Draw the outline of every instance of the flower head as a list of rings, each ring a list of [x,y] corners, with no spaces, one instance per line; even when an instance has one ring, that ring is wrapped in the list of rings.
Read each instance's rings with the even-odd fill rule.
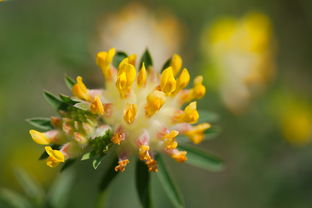
[[[106,83],[106,89],[89,89],[79,75],[75,81],[71,80],[72,97],[61,96],[61,103],[58,107],[60,117],[52,117],[50,121],[52,129],[45,132],[31,130],[30,134],[35,142],[42,145],[49,145],[58,144],[58,149],[51,146],[44,146],[48,155],[47,166],[54,167],[68,159],[75,158],[90,152],[94,155],[103,155],[113,147],[120,157],[114,171],[124,171],[130,161],[129,156],[136,154],[140,160],[144,161],[149,171],[158,172],[155,156],[160,153],[165,153],[178,162],[183,162],[187,160],[187,151],[179,150],[178,135],[186,135],[196,144],[202,141],[204,137],[204,131],[210,127],[209,123],[197,124],[200,115],[197,110],[197,104],[195,100],[203,97],[206,90],[202,76],[195,77],[193,88],[185,89],[191,79],[187,69],[182,67],[182,59],[178,54],[173,55],[169,66],[160,73],[152,67],[151,63],[136,63],[136,54],[125,57],[117,64],[113,65],[114,56],[118,55],[113,48],[106,52],[98,52],[96,59],[98,65],[101,69]]]

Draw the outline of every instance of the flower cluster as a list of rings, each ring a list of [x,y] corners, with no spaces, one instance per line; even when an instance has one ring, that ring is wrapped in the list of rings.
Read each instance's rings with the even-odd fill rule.
[[[118,153],[119,162],[115,167],[115,171],[124,171],[129,161],[129,156],[137,153],[139,159],[145,163],[149,171],[158,172],[158,166],[154,156],[159,153],[165,153],[178,162],[184,162],[187,158],[187,152],[179,149],[179,145],[176,137],[180,134],[186,135],[196,145],[204,139],[204,131],[210,128],[210,123],[197,124],[199,117],[196,100],[202,98],[205,94],[206,88],[202,83],[204,78],[200,75],[194,79],[192,88],[185,89],[191,79],[188,70],[182,67],[182,60],[180,56],[175,54],[166,63],[161,73],[152,67],[150,55],[147,51],[138,64],[136,54],[128,56],[121,52],[116,53],[114,48],[107,51],[98,53],[96,59],[97,64],[101,69],[106,85],[105,89],[88,89],[79,75],[76,80],[66,79],[72,91],[72,97],[62,95],[58,98],[47,92],[46,96],[56,105],[60,116],[51,118],[48,122],[50,126],[48,131],[42,132],[30,130],[31,137],[37,143],[45,146],[48,167],[55,167],[64,161],[88,155],[99,156],[103,155],[112,148]]]

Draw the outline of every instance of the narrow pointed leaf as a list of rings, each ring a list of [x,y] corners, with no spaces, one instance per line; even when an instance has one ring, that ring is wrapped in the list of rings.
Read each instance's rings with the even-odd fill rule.
[[[65,76],[64,80],[65,78],[65,82],[66,86],[70,89],[68,90],[72,90],[72,88],[76,83],[76,81],[70,77],[69,76]]]
[[[209,153],[203,152],[203,151],[196,148],[184,145],[180,144],[182,145],[179,145],[179,149],[182,150],[187,151],[187,158],[186,163],[202,168],[207,170],[214,171],[219,171],[223,169],[224,168],[223,163],[223,161],[217,157]]]
[[[33,207],[29,201],[21,195],[15,192],[8,189],[1,188],[0,191],[0,197],[10,205],[11,207],[16,208],[31,208]]]
[[[144,63],[146,68],[148,69],[149,67],[153,66],[153,62],[152,58],[148,49],[147,48],[141,58],[139,66],[141,66],[138,68],[141,68],[143,63]]]
[[[46,99],[54,108],[59,109],[61,107],[62,103],[62,101],[54,95],[51,93],[47,91],[45,91],[44,94],[44,96]]]
[[[110,184],[113,180],[118,174],[120,172],[116,172],[114,169],[115,167],[118,163],[118,158],[114,158],[112,161],[110,167],[109,165],[101,180],[99,188],[100,191],[105,191]]]
[[[16,168],[14,172],[19,183],[23,189],[26,194],[32,199],[35,200],[39,205],[44,199],[44,192],[42,188],[35,180],[23,170],[19,168]]]
[[[158,155],[157,159],[158,163],[159,170],[157,174],[158,177],[168,197],[176,208],[180,208],[184,207],[184,204],[182,196],[176,186],[175,183],[170,175],[166,166],[163,160],[161,155]]]
[[[50,121],[52,120],[50,118],[46,118],[36,117],[37,118],[32,118],[26,119],[27,122],[33,126],[39,129],[39,130],[46,131],[53,129],[53,127]]]
[[[142,205],[142,207],[146,208],[150,208],[151,206],[150,187],[150,173],[145,163],[140,160],[137,160],[136,167],[136,186],[139,197],[139,199]]]
[[[128,57],[128,56],[125,52],[119,51],[115,54],[113,61],[113,65],[115,68],[119,68],[118,67],[120,63],[123,59]]]
[[[164,64],[162,67],[162,71],[163,70],[169,67],[171,63],[171,58],[172,60],[171,56]]]
[[[99,157],[93,160],[92,163],[94,169],[97,169],[101,163],[103,159],[103,155],[102,157]]]
[[[59,175],[59,176],[55,182],[53,183],[52,188],[51,187],[49,194],[48,192],[49,201],[52,207],[63,208],[67,207],[67,205],[70,193],[74,184],[74,172],[72,171],[66,171]]]

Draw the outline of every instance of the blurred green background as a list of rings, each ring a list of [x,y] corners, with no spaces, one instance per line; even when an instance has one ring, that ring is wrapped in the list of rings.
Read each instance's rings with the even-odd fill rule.
[[[201,144],[202,148],[213,152],[225,160],[226,169],[219,173],[212,173],[182,164],[177,164],[168,159],[172,172],[185,198],[186,207],[237,208],[249,207],[258,208],[309,208],[312,203],[312,170],[311,131],[305,143],[299,144],[287,141],[288,128],[280,124],[286,114],[293,109],[303,110],[302,115],[311,116],[312,82],[312,3],[308,0],[250,0],[195,0],[191,1],[173,0],[135,1],[143,5],[152,13],[160,14],[164,11],[175,17],[182,28],[175,33],[180,34],[179,51],[192,75],[204,73],[206,80],[212,79],[206,73],[206,64],[210,59],[203,53],[201,40],[204,29],[220,17],[229,16],[240,18],[250,11],[258,11],[268,16],[271,22],[274,36],[276,73],[273,79],[266,83],[265,91],[253,99],[245,113],[234,114],[224,107],[218,91],[208,88],[206,97],[199,102],[200,107],[214,111],[220,115],[219,124],[222,128],[222,133],[217,139]],[[25,169],[47,189],[59,172],[55,169],[50,169],[36,159],[43,149],[33,143],[28,133],[29,125],[24,121],[27,117],[48,116],[56,114],[43,99],[42,90],[47,89],[55,93],[69,93],[63,81],[64,73],[73,76],[82,75],[90,87],[101,86],[100,72],[96,66],[94,55],[98,49],[108,50],[98,42],[99,26],[104,27],[107,20],[106,15],[116,14],[124,7],[128,5],[129,1],[82,0],[66,1],[13,0],[0,3],[0,130],[1,134],[0,145],[0,186],[21,191],[13,175],[12,168],[17,166]],[[88,162],[81,162],[73,167],[76,173],[76,182],[69,197],[69,207],[95,207],[97,184],[106,165],[95,171]],[[108,207],[140,207],[134,186],[133,163],[128,170],[113,182],[108,198]],[[155,177],[153,178],[153,197],[156,207],[172,207]],[[4,202],[0,201],[0,207],[8,207]],[[311,123],[307,123],[307,129],[311,128]],[[293,122],[294,127],[299,123]]]

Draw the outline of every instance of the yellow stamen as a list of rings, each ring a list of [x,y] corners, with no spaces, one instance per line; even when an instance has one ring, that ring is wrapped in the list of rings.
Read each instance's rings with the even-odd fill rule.
[[[174,138],[180,133],[178,131],[174,130],[172,130],[172,131],[166,134],[163,138],[171,138],[169,139]]]
[[[145,64],[143,63],[140,71],[137,78],[137,85],[140,87],[144,87],[146,84],[147,76],[146,67],[145,69]]]
[[[47,153],[49,156],[49,157],[46,163],[49,167],[55,167],[60,163],[65,161],[65,158],[62,152],[58,150],[53,150],[50,146],[46,146],[45,149]]]
[[[121,160],[119,161],[117,166],[116,166],[114,170],[117,172],[119,171],[124,172],[125,170],[125,168],[129,162],[129,160],[127,159],[123,160]]]
[[[34,142],[36,142],[38,144],[42,145],[46,145],[50,144],[50,143],[49,139],[45,136],[45,134],[35,130],[30,130],[29,132]]]
[[[147,103],[145,107],[145,115],[148,117],[150,117],[162,107],[165,102],[166,98],[164,93],[160,91],[156,90],[155,90],[147,96]]]
[[[140,160],[150,160],[151,158],[151,156],[150,156],[148,151],[150,150],[150,147],[146,145],[141,145],[139,148],[139,156]]]
[[[149,171],[152,172],[158,172],[158,170],[157,161],[153,159],[151,159],[145,162],[148,167]]]
[[[102,103],[99,97],[97,96],[96,96],[93,101],[90,107],[90,109],[93,114],[102,115],[104,114],[104,108]]]
[[[168,95],[170,95],[176,88],[176,80],[175,80],[172,67],[169,67],[163,71],[161,75],[160,87],[161,91],[162,91]]]
[[[128,56],[129,63],[133,65],[134,67],[136,63],[136,58],[137,58],[136,54],[131,54],[133,55]]]
[[[76,84],[73,86],[72,91],[72,92],[74,96],[84,100],[90,100],[90,96],[87,88],[83,82],[81,75],[80,77],[79,75],[76,79]]]
[[[127,107],[124,112],[124,116],[123,117],[125,121],[129,124],[132,124],[134,122],[136,115],[137,111],[137,107],[136,104],[128,104]]]
[[[185,151],[178,151],[174,153],[170,156],[178,162],[183,162],[187,160],[186,154],[188,153]]]
[[[116,144],[120,145],[121,141],[125,140],[124,139],[124,133],[120,131],[117,131],[113,136],[111,140],[114,144]]]
[[[115,55],[115,49],[113,48],[106,52],[104,51],[97,53],[96,60],[98,67],[99,65],[101,69],[104,77],[108,80],[110,80],[112,78],[112,74],[110,66],[111,62],[112,63],[114,55]]]
[[[171,66],[173,70],[173,74],[176,75],[180,70],[182,66],[182,59],[178,54],[174,54],[172,57],[171,62]]]

